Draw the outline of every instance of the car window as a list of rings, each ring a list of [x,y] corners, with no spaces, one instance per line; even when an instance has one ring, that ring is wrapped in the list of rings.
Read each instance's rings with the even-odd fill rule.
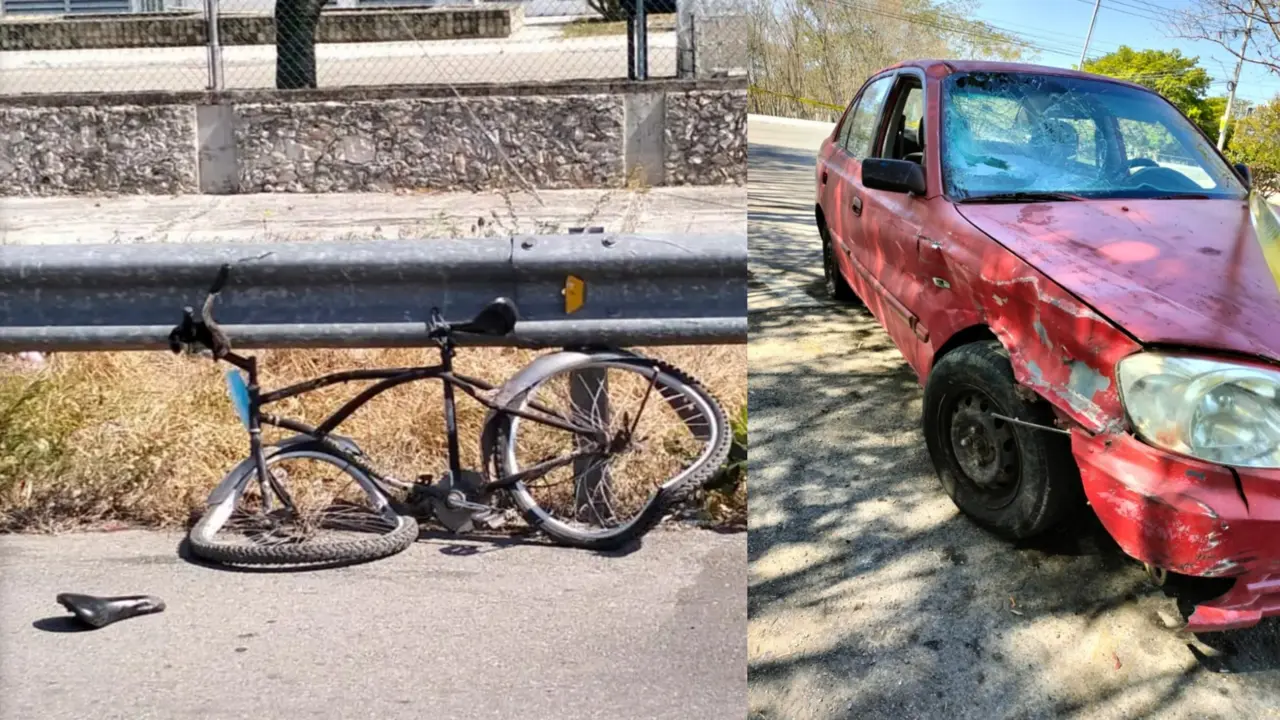
[[[974,93],[955,94],[949,106],[948,120],[953,119],[966,125],[973,140],[982,143],[1002,143],[1023,144],[1030,141],[1030,126],[1022,107],[1016,98]]]
[[[868,85],[848,121],[850,128],[843,144],[846,151],[853,157],[860,160],[871,155],[871,146],[874,139],[877,119],[893,81],[893,75],[879,79]]]
[[[1164,126],[1157,123],[1127,118],[1119,118],[1120,133],[1123,139],[1126,161],[1138,167],[1142,166],[1147,159],[1156,165],[1175,170],[1188,177],[1202,189],[1210,189],[1214,187],[1212,178],[1194,159],[1188,156],[1186,148]]]
[[[917,78],[908,75],[902,77],[902,83],[896,97],[891,113],[886,114],[885,123],[886,131],[882,156],[891,159],[904,159],[923,164],[924,137],[922,133],[923,107],[923,91]]]
[[[853,125],[853,119],[856,113],[857,108],[857,104],[860,99],[857,99],[852,107],[848,111],[841,126],[836,142],[842,149],[846,147],[850,131]]]
[[[1194,127],[1167,102],[1153,93],[1107,81],[1029,73],[958,73],[943,82],[943,181],[949,196],[960,200],[993,193],[1026,192],[1066,193],[1088,197],[1156,197],[1190,195],[1231,198],[1245,197],[1246,191],[1234,173]]]

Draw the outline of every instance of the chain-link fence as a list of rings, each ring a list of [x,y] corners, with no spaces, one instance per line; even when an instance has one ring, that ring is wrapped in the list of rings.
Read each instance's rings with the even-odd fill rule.
[[[0,90],[3,94],[407,85],[493,83],[692,76],[697,65],[723,72],[745,67],[745,24],[741,24],[743,0],[345,0],[0,0]],[[638,21],[639,2],[643,2],[644,23]]]

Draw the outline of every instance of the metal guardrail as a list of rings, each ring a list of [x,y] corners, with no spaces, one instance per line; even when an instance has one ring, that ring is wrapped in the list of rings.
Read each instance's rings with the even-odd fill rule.
[[[746,306],[747,251],[746,236],[655,236],[580,234],[575,235],[409,241],[199,244],[133,244],[0,246],[0,352],[166,349],[169,330],[180,321],[183,306],[199,307],[221,264],[233,263],[229,282],[219,297],[213,314],[237,348],[425,346],[425,324],[434,306],[450,321],[466,320],[496,296],[514,299],[523,318],[510,338],[459,338],[463,343],[546,347],[588,344],[637,345],[743,343],[747,335]]]

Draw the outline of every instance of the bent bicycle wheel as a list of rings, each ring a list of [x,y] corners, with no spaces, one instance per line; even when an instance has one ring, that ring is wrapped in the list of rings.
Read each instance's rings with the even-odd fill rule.
[[[409,547],[417,538],[419,529],[415,518],[398,514],[365,473],[318,444],[304,443],[281,450],[273,448],[267,456],[267,467],[277,487],[260,485],[252,462],[236,470],[242,475],[224,499],[210,505],[188,534],[192,552],[203,559],[230,565],[318,565],[367,561],[393,555]]]
[[[626,545],[655,527],[670,505],[687,497],[704,483],[726,460],[731,442],[727,418],[722,408],[696,380],[666,363],[648,358],[608,355],[546,376],[516,398],[510,408],[537,415],[550,415],[596,431],[606,441],[591,441],[558,427],[508,414],[500,424],[491,453],[500,476],[509,477],[545,462],[579,456],[544,475],[514,484],[510,493],[529,523],[564,545],[593,549],[613,549]]]

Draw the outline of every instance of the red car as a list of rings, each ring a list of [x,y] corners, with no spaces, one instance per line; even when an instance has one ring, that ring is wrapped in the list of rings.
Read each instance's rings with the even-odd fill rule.
[[[1248,168],[1230,165],[1198,128],[1160,95],[1134,84],[1062,69],[1007,63],[923,61],[898,64],[868,79],[818,153],[815,211],[829,293],[840,300],[861,300],[886,330],[925,386],[923,421],[927,447],[943,487],[963,513],[991,531],[1013,539],[1042,534],[1078,505],[1082,493],[1120,546],[1162,583],[1165,572],[1236,580],[1228,594],[1197,607],[1187,625],[1194,632],[1247,627],[1280,612],[1280,222],[1263,197],[1252,192]]]

